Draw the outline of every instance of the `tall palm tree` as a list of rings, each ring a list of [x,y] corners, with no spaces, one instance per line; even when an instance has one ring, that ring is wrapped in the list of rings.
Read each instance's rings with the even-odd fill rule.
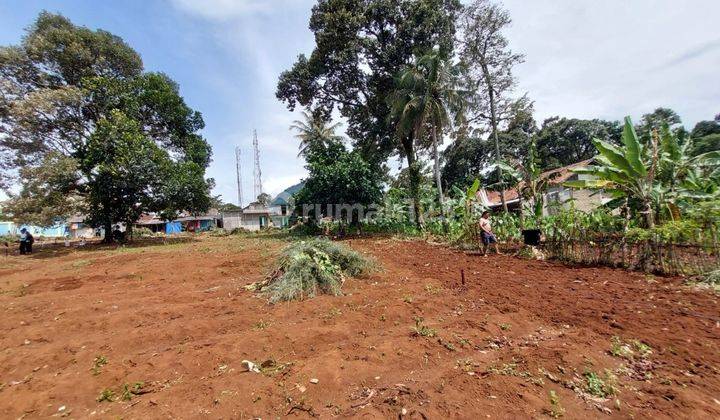
[[[320,146],[327,145],[334,142],[342,141],[342,136],[336,134],[335,132],[341,123],[329,124],[323,119],[315,116],[308,112],[304,111],[302,113],[304,121],[296,119],[290,127],[291,130],[294,130],[298,133],[294,136],[300,140],[298,157],[306,155],[309,149],[314,146]]]
[[[422,142],[429,139],[431,144],[434,163],[434,173],[438,195],[438,199],[444,216],[444,199],[441,181],[438,146],[442,140],[443,130],[451,124],[451,114],[461,107],[462,101],[457,89],[457,74],[456,67],[442,57],[438,50],[434,49],[430,52],[417,58],[414,64],[402,71],[397,80],[396,90],[391,97],[391,115],[397,123],[397,133],[400,138],[411,136],[417,141]]]

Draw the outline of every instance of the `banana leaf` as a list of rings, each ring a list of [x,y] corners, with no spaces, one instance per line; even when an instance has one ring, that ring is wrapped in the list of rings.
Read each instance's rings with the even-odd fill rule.
[[[615,146],[598,139],[593,139],[593,142],[601,155],[615,167],[623,171],[630,177],[643,177],[646,175],[641,175],[639,171],[636,170],[627,157],[628,153],[623,154],[623,151]]]
[[[634,128],[631,118],[628,115],[625,120],[622,137],[625,147],[625,156],[626,160],[634,170],[637,173],[642,177],[647,176],[647,170],[641,159],[641,146]]]

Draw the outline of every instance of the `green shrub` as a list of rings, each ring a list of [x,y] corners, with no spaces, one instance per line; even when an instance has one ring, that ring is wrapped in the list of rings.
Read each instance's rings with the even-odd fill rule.
[[[267,286],[261,290],[268,293],[271,302],[285,301],[313,297],[319,293],[335,295],[340,295],[345,276],[358,276],[369,272],[372,267],[372,263],[358,253],[341,244],[334,243],[326,239],[311,239],[292,243],[286,247],[279,258],[278,267],[271,275]]]

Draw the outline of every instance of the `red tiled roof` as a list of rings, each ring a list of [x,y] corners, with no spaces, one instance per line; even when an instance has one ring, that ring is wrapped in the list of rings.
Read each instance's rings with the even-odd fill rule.
[[[486,191],[487,196],[489,201],[493,204],[501,204],[501,193],[498,191]],[[508,189],[504,191],[505,200],[509,201],[518,200],[518,194],[517,190],[513,189]]]

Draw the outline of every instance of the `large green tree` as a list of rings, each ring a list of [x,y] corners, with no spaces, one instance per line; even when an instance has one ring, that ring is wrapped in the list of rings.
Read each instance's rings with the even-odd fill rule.
[[[487,139],[486,130],[476,129],[467,132],[462,130],[457,130],[455,141],[446,148],[442,154],[444,164],[442,170],[443,185],[448,189],[454,186],[464,190],[478,178],[485,178],[485,184],[498,183],[497,171],[490,173],[486,170],[494,166],[497,161],[493,134]],[[531,139],[537,130],[536,123],[532,115],[532,108],[531,104],[516,103],[504,129],[499,132],[497,136],[503,161],[516,162],[524,162],[528,159]]]
[[[211,149],[198,132],[204,125],[201,115],[186,105],[176,84],[163,74],[145,73],[139,55],[118,37],[104,31],[78,27],[63,16],[42,12],[18,46],[0,47],[0,172],[6,188],[19,183],[22,191],[10,198],[9,210],[17,220],[49,224],[55,218],[81,211],[109,232],[113,223],[124,222],[131,225],[143,211],[157,211],[169,218],[181,211],[200,212],[209,208],[212,181],[203,178],[210,161]]]
[[[387,99],[394,87],[396,75],[412,61],[414,53],[427,51],[436,46],[447,57],[453,48],[455,14],[460,8],[459,0],[320,0],[312,9],[310,28],[315,36],[315,47],[310,56],[300,55],[291,69],[282,73],[279,80],[276,95],[292,110],[298,105],[311,108],[328,116],[334,108],[348,121],[347,133],[357,149],[365,158],[374,163],[384,162],[387,157],[398,152],[405,153],[396,141],[395,127],[387,117],[391,109]]]
[[[676,135],[680,142],[683,142],[687,136],[687,133],[682,125],[681,119],[678,113],[671,108],[659,107],[652,112],[644,114],[635,128],[640,140],[644,144],[649,145],[652,139],[653,131],[659,131],[663,125],[667,125],[674,134]]]
[[[715,116],[714,120],[708,121],[701,121],[696,124],[690,134],[692,141],[692,151],[691,153],[695,155],[717,150],[720,150],[720,114]]]
[[[442,153],[444,164],[442,168],[442,178],[444,187],[449,190],[454,186],[462,189],[473,183],[474,179],[478,178],[488,166],[492,160],[494,149],[492,143],[477,135],[461,136],[454,140]]]
[[[543,170],[553,169],[573,164],[594,157],[597,152],[593,139],[597,138],[613,144],[619,144],[622,132],[622,128],[619,122],[614,122],[596,119],[588,120],[569,118],[553,117],[545,120],[540,129],[536,134],[538,159]]]
[[[300,55],[291,69],[282,73],[279,80],[276,95],[292,110],[298,105],[311,108],[327,117],[336,109],[348,121],[347,133],[353,142],[356,151],[366,160],[379,168],[390,155],[397,154],[407,159],[408,166],[416,169],[418,143],[413,135],[397,136],[396,121],[390,118],[391,104],[389,97],[395,89],[396,77],[413,60],[414,54],[437,48],[442,56],[450,56],[453,49],[456,14],[460,8],[459,0],[320,0],[313,8],[310,20],[310,28],[315,36],[315,47],[310,56]],[[415,214],[420,224],[421,211],[415,199]]]
[[[351,206],[361,205],[365,207],[379,203],[382,197],[382,188],[383,174],[379,172],[356,151],[349,151],[340,139],[332,139],[329,141],[315,144],[307,149],[305,155],[309,175],[304,181],[304,187],[294,196],[298,214],[304,214],[303,206],[310,206],[310,215],[315,217],[334,216],[337,211],[345,206]],[[321,214],[315,214],[315,205],[319,205]]]

